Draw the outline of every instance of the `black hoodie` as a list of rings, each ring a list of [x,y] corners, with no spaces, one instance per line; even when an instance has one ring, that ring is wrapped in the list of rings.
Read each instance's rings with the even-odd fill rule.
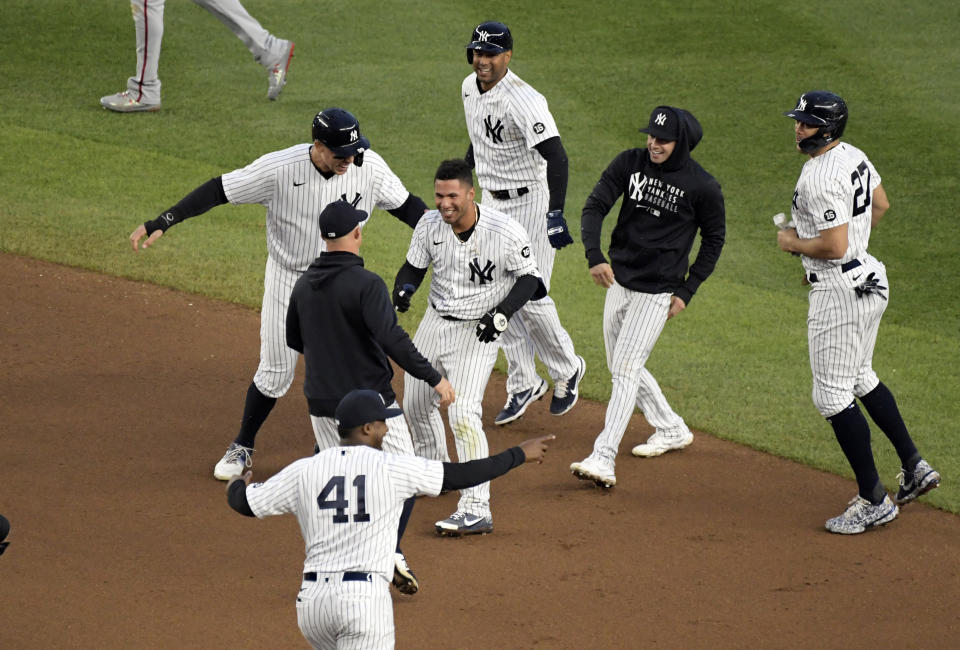
[[[419,352],[398,322],[386,285],[380,277],[363,267],[363,259],[351,252],[322,252],[297,281],[292,292],[286,319],[287,346],[304,354],[306,369],[304,387],[311,415],[332,418],[340,399],[353,389],[370,389],[379,391],[388,405],[396,399],[391,384],[393,373],[388,356],[409,374],[435,387],[442,377]]]
[[[688,304],[700,285],[712,272],[720,255],[725,236],[725,214],[723,198],[719,183],[689,155],[702,138],[702,128],[693,115],[683,109],[662,106],[678,115],[679,135],[672,155],[662,164],[653,163],[646,148],[637,148],[622,152],[610,163],[586,201],[581,218],[581,237],[590,267],[607,261],[601,250],[601,222],[622,194],[623,200],[609,248],[610,262],[617,283],[631,290],[649,293],[672,293]],[[688,257],[699,229],[701,236],[701,245],[693,265],[688,268]]]

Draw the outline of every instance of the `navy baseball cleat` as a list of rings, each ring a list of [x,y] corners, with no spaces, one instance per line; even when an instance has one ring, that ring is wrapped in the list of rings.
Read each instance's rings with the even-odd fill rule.
[[[899,488],[895,500],[896,504],[903,505],[912,501],[940,485],[941,475],[931,467],[926,461],[921,459],[911,473],[904,469],[898,474]]]
[[[579,366],[578,370],[567,380],[557,381],[555,385],[550,407],[550,413],[556,416],[563,415],[573,408],[578,399],[578,388],[585,372],[585,361],[582,356],[578,356]]]
[[[548,386],[546,382],[541,379],[540,383],[537,387],[509,395],[506,403],[502,411],[495,417],[494,422],[497,425],[504,425],[519,419],[533,402],[538,400],[546,393]]]

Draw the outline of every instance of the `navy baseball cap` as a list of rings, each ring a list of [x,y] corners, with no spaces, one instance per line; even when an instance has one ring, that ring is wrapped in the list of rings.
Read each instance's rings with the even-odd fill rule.
[[[679,138],[679,116],[672,108],[665,106],[659,106],[653,110],[650,116],[648,126],[639,130],[642,132],[647,133],[659,139],[667,141],[677,141]]]
[[[319,216],[319,225],[322,237],[329,239],[337,239],[350,233],[362,222],[366,220],[368,216],[365,211],[357,209],[349,202],[343,200],[339,200],[330,203],[322,210]]]
[[[383,421],[402,414],[402,410],[398,408],[387,408],[382,396],[377,391],[366,389],[357,389],[348,393],[339,403],[335,411],[335,418],[341,430],[351,429],[372,422]]]
[[[370,147],[370,142],[360,131],[359,122],[353,114],[339,107],[333,107],[322,110],[315,116],[312,126],[312,138],[321,142],[330,149],[334,156],[342,158],[347,158],[351,156],[359,156]]]

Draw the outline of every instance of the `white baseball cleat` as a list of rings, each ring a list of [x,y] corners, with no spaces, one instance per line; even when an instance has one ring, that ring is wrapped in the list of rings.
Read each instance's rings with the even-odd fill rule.
[[[635,446],[632,450],[633,456],[646,457],[653,457],[661,455],[669,451],[682,449],[688,446],[693,442],[694,436],[689,430],[676,434],[668,434],[658,431],[649,437],[646,443]]]
[[[252,454],[254,449],[242,446],[232,441],[223,457],[216,465],[214,471],[214,478],[224,481],[228,481],[236,477],[241,476],[245,468],[252,467]]]
[[[161,106],[160,102],[154,103],[149,103],[138,100],[131,91],[127,90],[118,93],[102,97],[100,100],[101,105],[105,108],[112,111],[124,113],[135,112],[146,112],[159,110]]]
[[[572,463],[570,466],[571,473],[576,477],[581,480],[593,481],[597,486],[604,488],[609,488],[615,486],[616,482],[613,463],[592,455],[582,461]]]
[[[286,78],[293,54],[295,45],[293,41],[288,41],[287,47],[277,62],[268,68],[268,99],[272,101],[277,99],[286,83]]]

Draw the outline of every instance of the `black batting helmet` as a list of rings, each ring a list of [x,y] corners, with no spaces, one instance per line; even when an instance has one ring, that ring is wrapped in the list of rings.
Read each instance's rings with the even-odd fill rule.
[[[802,140],[797,144],[804,153],[811,153],[840,138],[844,131],[848,115],[847,107],[843,99],[832,92],[819,90],[805,92],[799,98],[794,109],[783,114],[807,125],[819,127],[817,131],[813,136]]]
[[[370,146],[368,139],[361,134],[358,120],[349,112],[337,106],[320,111],[315,117],[312,124],[312,138],[326,145],[335,156],[344,158],[354,156],[354,161],[359,167],[362,163],[362,155]]]
[[[477,25],[473,31],[471,42],[466,47],[467,62],[473,63],[473,51],[480,51],[492,54],[499,54],[511,50],[513,46],[512,37],[509,29],[505,24],[494,21],[489,21]]]

